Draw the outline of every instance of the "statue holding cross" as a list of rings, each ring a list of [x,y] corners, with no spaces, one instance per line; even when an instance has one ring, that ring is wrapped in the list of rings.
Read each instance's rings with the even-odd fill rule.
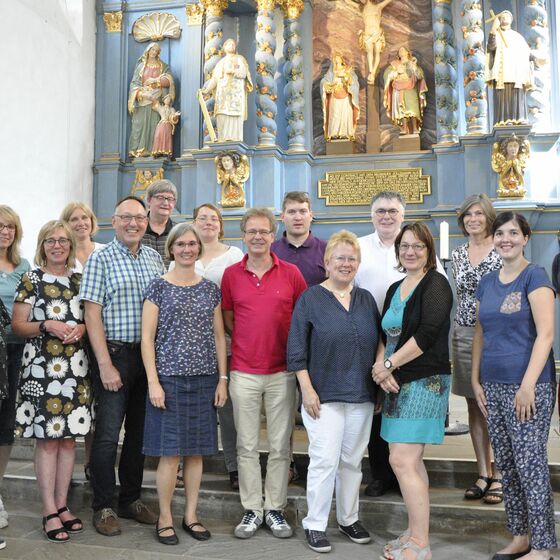
[[[491,18],[486,23],[492,23],[487,44],[487,54],[486,81],[494,90],[493,96],[494,115],[493,122],[498,125],[513,124],[524,124],[528,123],[526,92],[534,87],[530,48],[522,35],[510,28],[514,17],[510,11],[506,10],[496,15],[491,11]]]

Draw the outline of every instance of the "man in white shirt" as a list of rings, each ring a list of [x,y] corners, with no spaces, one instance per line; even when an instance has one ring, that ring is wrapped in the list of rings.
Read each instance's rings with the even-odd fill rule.
[[[404,219],[405,203],[403,198],[399,192],[386,191],[379,193],[373,197],[371,207],[372,222],[375,230],[372,234],[358,238],[361,250],[361,262],[355,278],[355,285],[368,290],[374,296],[380,315],[382,312],[386,293],[390,285],[404,277],[404,273],[399,272],[396,268],[397,260],[394,245]],[[396,478],[389,463],[389,447],[387,442],[380,437],[381,422],[381,414],[376,414],[373,419],[372,428],[368,450],[371,474],[371,481],[367,486],[365,490],[366,495],[377,497],[398,486]],[[445,275],[445,271],[438,260],[438,271]]]

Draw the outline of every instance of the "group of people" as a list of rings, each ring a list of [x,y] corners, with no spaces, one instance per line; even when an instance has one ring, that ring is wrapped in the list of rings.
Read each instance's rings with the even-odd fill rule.
[[[291,464],[291,440],[298,401],[308,437],[307,513],[302,523],[309,548],[319,553],[332,550],[326,529],[334,492],[338,529],[352,541],[364,545],[371,537],[358,518],[362,458],[368,447],[372,478],[364,492],[375,497],[399,486],[408,512],[408,522],[401,535],[386,544],[382,555],[389,560],[429,560],[429,484],[423,456],[426,443],[442,444],[450,388],[466,398],[479,477],[464,497],[505,503],[511,542],[493,556],[496,560],[547,558],[556,546],[553,501],[545,451],[556,391],[552,346],[554,335],[554,290],[543,268],[528,262],[523,252],[532,232],[523,215],[508,211],[497,216],[487,196],[473,194],[459,209],[458,224],[469,241],[452,252],[457,301],[452,340],[453,377],[448,344],[454,293],[437,259],[434,238],[423,222],[403,223],[405,207],[401,194],[386,191],[375,196],[370,211],[375,232],[360,239],[343,229],[324,242],[310,233],[313,216],[308,194],[296,191],[285,194],[281,216],[286,231],[276,240],[277,218],[266,208],[249,208],[239,222],[246,254],[222,242],[224,221],[218,208],[207,202],[194,210],[192,224],[171,222],[178,191],[169,180],[153,182],[144,201],[130,196],[118,202],[111,220],[116,237],[104,247],[92,241],[97,220],[86,204],[73,203],[40,230],[34,269],[20,256],[21,224],[15,211],[0,205],[0,297],[7,310],[0,309],[7,343],[0,350],[0,479],[4,472],[15,434],[36,439],[36,472],[43,505],[43,529],[47,539],[60,544],[83,530],[83,523],[67,509],[67,495],[74,462],[76,436],[86,436],[92,443],[86,461],[93,492],[93,525],[101,535],[121,534],[121,516],[155,526],[155,537],[165,546],[179,543],[172,516],[172,500],[181,464],[186,498],[182,529],[198,541],[212,537],[196,513],[204,456],[218,453],[218,417],[225,460],[232,486],[238,488],[244,513],[233,535],[249,539],[264,524],[280,539],[294,534],[284,515]],[[160,516],[140,500],[144,455],[160,457],[156,477]],[[259,450],[261,410],[265,411],[269,449],[263,494]],[[115,509],[117,445],[124,424],[124,437],[118,469],[120,489]],[[0,527],[9,521],[1,506]],[[93,426],[91,408],[94,399],[96,412]]]

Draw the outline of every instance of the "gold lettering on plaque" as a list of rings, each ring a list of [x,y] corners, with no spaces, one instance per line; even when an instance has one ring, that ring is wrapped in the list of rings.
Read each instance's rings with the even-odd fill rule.
[[[431,184],[429,175],[424,176],[421,168],[399,168],[395,169],[353,171],[341,171],[327,172],[325,180],[320,180],[318,184],[318,197],[325,199],[326,206],[354,206],[369,205],[373,196],[381,191],[395,191],[400,193],[407,203],[418,204],[423,203],[424,197],[431,194]]]

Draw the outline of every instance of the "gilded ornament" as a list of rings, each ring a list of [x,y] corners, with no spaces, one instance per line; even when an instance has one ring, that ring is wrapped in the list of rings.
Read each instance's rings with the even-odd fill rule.
[[[181,34],[181,28],[179,22],[175,16],[171,14],[158,12],[155,12],[145,15],[136,20],[133,26],[132,33],[136,41],[140,42],[153,41],[160,41],[165,38],[178,39]]]
[[[155,170],[149,169],[137,169],[135,175],[130,194],[138,197],[142,199],[144,198],[147,188],[154,182],[164,178],[164,172],[163,168]]]
[[[122,18],[123,14],[122,11],[118,11],[114,12],[108,12],[104,13],[103,17],[107,33],[121,32],[122,28]]]
[[[197,4],[188,4],[186,7],[188,25],[193,26],[198,25],[202,25],[204,13],[204,5],[200,2]]]
[[[275,9],[276,4],[276,0],[257,0],[257,7],[259,12],[273,12]]]
[[[494,143],[493,146],[491,164],[493,170],[499,174],[497,195],[501,198],[522,198],[526,193],[524,186],[524,171],[530,157],[530,144],[526,138],[518,137],[514,134]]]
[[[244,185],[250,174],[249,162],[247,156],[238,153],[233,151],[222,151],[215,158],[217,182],[221,184],[221,206],[224,208],[241,208],[245,206],[245,194]]]
[[[304,10],[304,0],[282,0],[281,5],[282,9],[286,18],[291,19],[298,19],[301,14]]]
[[[205,9],[207,14],[212,17],[222,17],[223,13],[227,8],[229,3],[228,0],[200,0]]]

